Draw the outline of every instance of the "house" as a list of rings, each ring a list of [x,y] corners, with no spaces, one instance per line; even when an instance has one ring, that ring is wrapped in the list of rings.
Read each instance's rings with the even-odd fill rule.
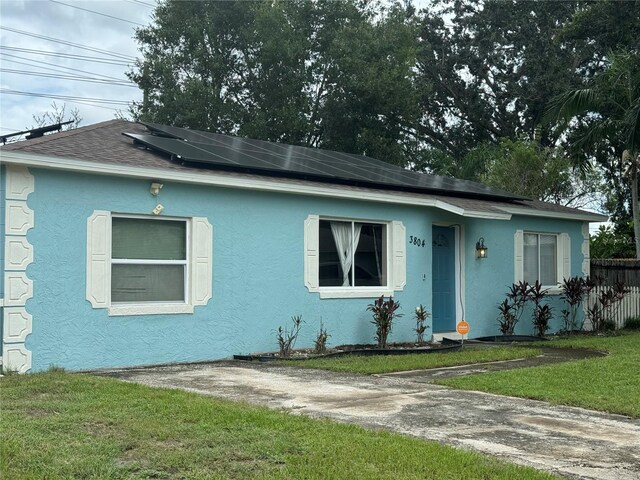
[[[409,341],[415,338],[413,312],[422,303],[431,314],[428,334],[449,335],[462,317],[470,324],[470,337],[498,334],[497,306],[513,281],[539,279],[553,290],[551,301],[559,318],[560,304],[557,285],[564,277],[589,274],[588,224],[605,218],[589,212],[521,198],[471,182],[410,172],[367,157],[244,139],[157,125],[115,120],[7,145],[0,148],[0,230],[0,305],[2,309],[2,354],[4,366],[21,372],[42,370],[54,365],[72,370],[214,360],[235,354],[276,350],[276,329],[289,323],[292,315],[302,315],[304,322],[297,346],[311,346],[322,320],[333,344],[372,343],[374,330],[367,307],[378,295],[392,296],[401,303],[404,316],[395,323],[390,341]],[[531,322],[521,321],[519,333],[532,333]],[[482,242],[488,248],[486,258],[477,258]]]

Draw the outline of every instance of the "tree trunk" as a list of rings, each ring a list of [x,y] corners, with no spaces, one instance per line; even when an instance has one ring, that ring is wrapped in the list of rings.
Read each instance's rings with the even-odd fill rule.
[[[640,205],[638,193],[638,175],[640,158],[640,154],[637,154],[626,149],[623,153],[623,164],[629,161],[629,175],[631,184],[632,200],[632,206],[631,204],[634,231],[635,241],[636,258],[640,259]]]

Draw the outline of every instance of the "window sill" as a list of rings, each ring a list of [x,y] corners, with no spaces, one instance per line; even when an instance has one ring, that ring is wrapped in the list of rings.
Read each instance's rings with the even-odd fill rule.
[[[190,314],[194,312],[194,308],[193,305],[187,304],[161,304],[145,305],[140,304],[136,305],[113,305],[108,308],[108,316],[115,316],[140,315],[172,314]]]
[[[387,287],[351,288],[342,288],[320,287],[318,291],[321,299],[342,298],[377,298],[382,295],[387,296],[391,296],[395,293],[393,290]]]

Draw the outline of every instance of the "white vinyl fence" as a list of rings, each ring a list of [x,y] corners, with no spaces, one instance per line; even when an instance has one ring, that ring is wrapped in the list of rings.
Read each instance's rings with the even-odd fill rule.
[[[630,291],[623,300],[614,304],[609,310],[610,314],[604,319],[614,321],[617,328],[623,328],[626,320],[631,317],[640,317],[640,287],[627,287]],[[609,288],[605,286],[601,286],[593,289],[587,302],[585,302],[585,306],[591,307],[595,303],[599,293]],[[592,330],[590,320],[586,317],[586,307],[585,310],[585,330]]]

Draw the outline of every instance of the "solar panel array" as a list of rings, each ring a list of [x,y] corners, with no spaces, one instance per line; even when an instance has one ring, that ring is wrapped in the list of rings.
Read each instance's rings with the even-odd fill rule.
[[[146,147],[172,156],[183,163],[212,168],[284,177],[302,178],[325,182],[406,191],[486,198],[515,199],[523,198],[474,182],[414,172],[369,157],[306,147],[288,145],[149,123],[144,123],[150,134],[125,134]]]

